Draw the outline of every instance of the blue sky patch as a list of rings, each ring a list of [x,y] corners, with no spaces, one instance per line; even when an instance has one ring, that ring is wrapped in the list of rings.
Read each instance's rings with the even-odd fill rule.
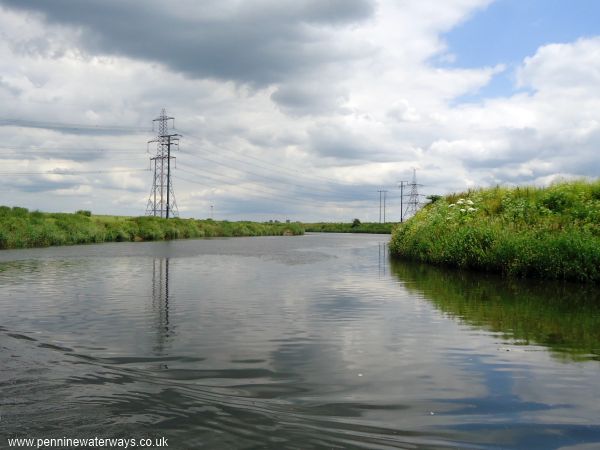
[[[553,43],[569,43],[583,37],[590,37],[600,34],[600,0],[498,0],[443,36],[448,46],[448,52],[456,58],[451,62],[443,64],[448,67],[476,68],[504,64],[508,67],[505,72],[496,75],[490,84],[476,93],[462,97],[459,101],[476,101],[483,98],[510,95],[516,92],[515,79],[515,70],[527,56],[533,56],[539,47]]]

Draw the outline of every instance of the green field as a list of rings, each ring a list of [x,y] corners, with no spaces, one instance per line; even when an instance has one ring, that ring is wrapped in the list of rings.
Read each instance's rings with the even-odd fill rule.
[[[546,188],[528,187],[479,189],[443,197],[425,207],[412,218],[394,231],[390,245],[390,251],[394,256],[435,264],[503,273],[508,276],[549,278],[589,282],[600,282],[600,182],[575,181],[555,184]]]
[[[398,224],[394,223],[344,223],[322,222],[318,223],[302,223],[305,232],[321,232],[344,233],[362,233],[385,234],[391,234],[392,230]]]
[[[93,243],[128,241],[145,241],[212,237],[283,235],[294,235],[303,234],[303,228],[297,223],[277,223],[235,222],[173,218],[169,220],[153,217],[95,216],[86,211],[71,214],[65,213],[47,213],[36,211],[31,212],[24,208],[0,206],[0,249],[39,247]]]

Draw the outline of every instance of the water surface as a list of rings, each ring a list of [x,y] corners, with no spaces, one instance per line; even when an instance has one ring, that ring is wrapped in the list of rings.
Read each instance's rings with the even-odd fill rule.
[[[311,234],[297,237],[268,237],[111,244],[0,252],[0,436],[5,446],[7,437],[168,437],[170,448],[456,448],[588,449],[600,447],[600,300],[597,288],[517,281],[390,261],[387,255],[387,236]]]

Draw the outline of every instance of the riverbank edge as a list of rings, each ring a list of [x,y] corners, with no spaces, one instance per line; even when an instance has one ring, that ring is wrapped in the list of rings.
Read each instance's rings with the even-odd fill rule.
[[[220,237],[271,236],[304,235],[304,230],[299,223],[262,223],[246,221],[240,222],[172,218],[168,219],[147,216],[137,217],[91,215],[90,211],[81,211],[77,213],[47,213],[36,211],[31,212],[24,208],[0,206],[0,249],[14,249],[113,242],[131,242]]]
[[[463,269],[499,273],[509,277],[540,278],[596,283],[600,283],[600,180],[557,183],[546,188],[530,187],[474,189],[466,192],[448,195],[426,206],[413,217],[395,229],[390,242],[390,253],[392,257]]]
[[[320,222],[316,223],[301,223],[302,226],[305,232],[341,233],[381,234],[391,234],[397,223],[393,222],[383,223],[372,223],[366,222],[358,224],[338,222]]]

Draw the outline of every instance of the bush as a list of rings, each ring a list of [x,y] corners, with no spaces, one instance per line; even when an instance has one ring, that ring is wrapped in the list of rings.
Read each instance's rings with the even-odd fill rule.
[[[17,207],[13,207],[11,211],[11,215],[15,217],[26,217],[28,214],[28,209],[26,208]]]

